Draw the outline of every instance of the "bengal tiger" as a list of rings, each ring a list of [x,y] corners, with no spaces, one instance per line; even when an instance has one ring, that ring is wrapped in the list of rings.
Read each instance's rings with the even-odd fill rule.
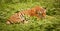
[[[15,23],[19,23],[27,20],[26,19],[24,16],[25,15],[33,16],[37,17],[37,19],[41,18],[45,18],[46,16],[46,10],[43,8],[39,6],[36,6],[32,8],[27,10],[21,11],[12,15],[13,16],[10,16],[6,23],[8,24]]]

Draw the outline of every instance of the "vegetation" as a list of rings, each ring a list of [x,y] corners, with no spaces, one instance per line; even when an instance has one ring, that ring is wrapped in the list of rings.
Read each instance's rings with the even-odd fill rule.
[[[0,31],[60,31],[60,0],[0,0]],[[18,11],[25,10],[29,8],[31,8],[36,5],[37,5],[38,5],[42,7],[45,7],[47,12],[46,19],[40,20],[38,21],[35,17],[31,17],[29,21],[29,23],[25,24],[19,23],[21,24],[14,24],[8,25],[5,23],[6,21],[9,17],[10,16],[16,12]]]

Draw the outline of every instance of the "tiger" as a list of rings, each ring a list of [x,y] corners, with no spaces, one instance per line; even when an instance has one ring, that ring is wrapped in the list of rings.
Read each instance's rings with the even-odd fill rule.
[[[14,23],[18,23],[26,21],[26,17],[25,19],[24,15],[27,15],[31,17],[33,16],[37,17],[37,19],[41,18],[45,18],[46,16],[46,9],[43,9],[45,8],[38,6],[36,6],[32,8],[27,10],[20,11],[12,15],[8,18],[6,23],[9,24]]]

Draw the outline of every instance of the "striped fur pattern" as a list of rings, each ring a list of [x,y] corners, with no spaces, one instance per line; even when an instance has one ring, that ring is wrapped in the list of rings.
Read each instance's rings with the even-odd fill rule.
[[[37,19],[41,18],[45,18],[46,16],[46,10],[44,8],[37,6],[36,6],[32,8],[27,10],[21,11],[12,15],[13,16],[10,16],[6,23],[9,24],[14,23],[18,23],[26,21],[26,17],[25,19],[24,15],[34,16],[38,18]]]

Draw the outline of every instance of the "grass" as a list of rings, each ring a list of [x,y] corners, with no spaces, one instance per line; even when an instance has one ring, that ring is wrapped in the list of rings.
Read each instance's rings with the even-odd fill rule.
[[[1,1],[2,2],[2,4],[0,3],[1,5],[0,5],[0,31],[60,31],[60,8],[59,8],[59,3],[57,3],[58,0],[55,1],[55,0],[42,0],[40,1],[40,0],[39,1],[37,0],[37,3],[36,0],[30,1],[29,2],[27,1],[27,2],[26,1],[24,2],[24,1],[20,2],[17,1],[15,2],[14,0],[13,2],[11,1],[10,3],[9,2],[8,3],[6,2],[5,3]],[[25,10],[31,8],[37,5],[41,6],[41,7],[46,7],[47,8],[46,10],[47,10],[47,16],[46,16],[46,19],[43,19],[43,20],[38,20],[34,17],[29,18],[30,20],[29,20],[29,23],[22,24],[21,22],[20,24],[10,24],[10,25],[8,25],[5,23],[8,17],[9,18],[9,16],[10,16],[15,13],[17,11]],[[16,2],[18,2],[17,4]],[[57,4],[55,5],[55,3]],[[47,3],[47,2],[49,2]],[[12,3],[11,3],[12,2]]]
[[[59,19],[58,19],[55,17],[50,16],[46,16],[46,19],[42,20],[38,20],[40,21],[36,20],[36,18],[32,19],[33,17],[30,19],[29,23],[21,24],[23,23],[18,24],[14,24],[8,25],[4,23],[0,23],[0,31],[55,31],[53,30],[58,31],[59,30],[60,31],[60,23]]]

